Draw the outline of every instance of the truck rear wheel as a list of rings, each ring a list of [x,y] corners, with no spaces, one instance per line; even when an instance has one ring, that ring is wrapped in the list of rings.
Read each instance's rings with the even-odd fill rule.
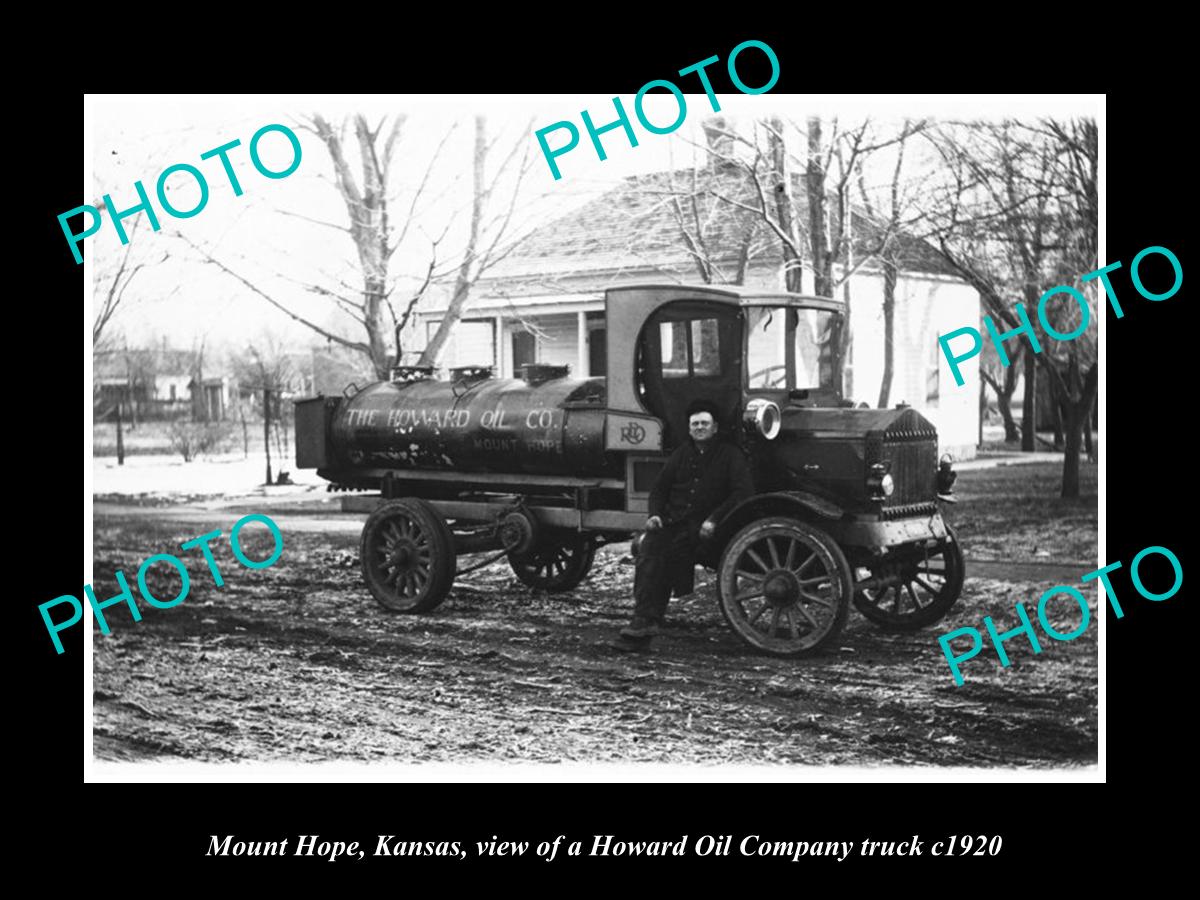
[[[587,575],[594,560],[595,544],[587,535],[575,534],[563,539],[544,536],[542,541],[529,552],[522,555],[509,554],[508,558],[512,570],[523,583],[533,588],[554,592],[566,591],[576,587]]]
[[[722,612],[733,630],[748,644],[775,656],[800,657],[815,653],[836,640],[845,624],[853,591],[853,578],[844,554],[830,535],[809,523],[785,517],[773,517],[752,522],[736,534],[722,553],[718,574],[718,594]]]
[[[360,557],[364,579],[372,595],[381,606],[392,612],[427,612],[438,606],[446,597],[453,583],[456,570],[456,556],[452,534],[443,518],[423,500],[406,498],[387,502],[375,510],[364,525],[360,546]]]

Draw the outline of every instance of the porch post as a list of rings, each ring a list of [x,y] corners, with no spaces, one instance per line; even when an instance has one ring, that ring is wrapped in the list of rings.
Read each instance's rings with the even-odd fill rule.
[[[589,357],[588,350],[588,339],[587,316],[586,311],[581,310],[577,312],[577,363],[575,371],[575,377],[580,378],[588,377],[588,361]]]
[[[503,327],[504,321],[502,315],[496,315],[493,320],[494,324],[494,349],[495,377],[500,378],[504,378],[509,377],[504,368],[504,360],[503,356],[504,342],[504,334]]]

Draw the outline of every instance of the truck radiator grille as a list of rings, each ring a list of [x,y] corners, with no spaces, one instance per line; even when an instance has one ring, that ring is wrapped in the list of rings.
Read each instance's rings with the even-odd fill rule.
[[[936,490],[937,446],[936,439],[886,439],[882,445],[881,459],[891,463],[890,469],[895,485],[895,491],[884,504],[883,511],[885,519],[922,513],[936,509]]]

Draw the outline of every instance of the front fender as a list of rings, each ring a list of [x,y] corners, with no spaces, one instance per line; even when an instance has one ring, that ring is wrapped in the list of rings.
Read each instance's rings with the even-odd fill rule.
[[[733,509],[721,520],[712,538],[701,542],[700,560],[705,566],[716,567],[725,547],[735,534],[752,521],[771,516],[788,516],[820,526],[843,518],[845,510],[828,499],[803,491],[787,491],[756,495],[744,501]]]

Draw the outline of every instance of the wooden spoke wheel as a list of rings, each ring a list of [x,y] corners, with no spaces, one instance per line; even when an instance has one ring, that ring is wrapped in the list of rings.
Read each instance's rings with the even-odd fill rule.
[[[837,639],[846,621],[854,583],[845,556],[832,537],[820,529],[796,519],[777,517],[754,521],[735,535],[722,554],[718,574],[718,594],[723,615],[737,634],[750,645],[776,656],[798,657],[814,653]]]
[[[521,555],[508,554],[508,558],[513,571],[522,582],[531,587],[552,592],[566,591],[575,587],[587,576],[594,559],[595,543],[585,535],[571,535],[565,538],[546,537],[528,553]]]
[[[941,621],[949,612],[961,594],[965,578],[965,569],[961,547],[954,532],[947,526],[948,538],[935,545],[914,547],[891,555],[870,569],[873,586],[857,588],[854,598],[855,606],[866,618],[884,630],[901,632],[915,630]]]
[[[364,525],[360,547],[360,557],[364,578],[372,595],[379,604],[392,612],[428,612],[444,601],[453,583],[456,570],[456,554],[452,535],[445,521],[432,507],[418,499],[406,498],[387,502],[374,511]]]

